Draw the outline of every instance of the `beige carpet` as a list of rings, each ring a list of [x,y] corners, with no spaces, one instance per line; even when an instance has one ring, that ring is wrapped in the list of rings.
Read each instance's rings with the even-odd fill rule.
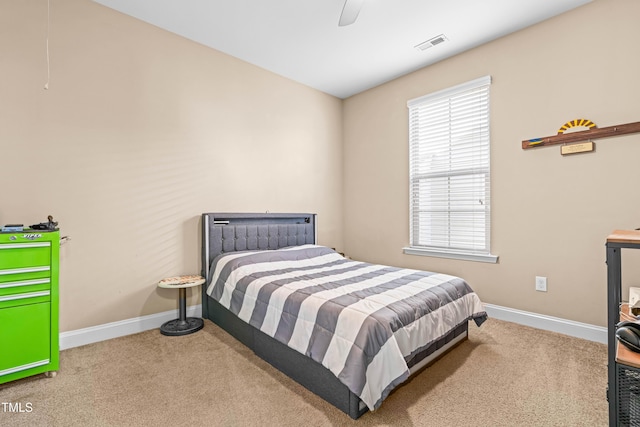
[[[607,426],[608,414],[606,398],[606,345],[600,344],[491,319],[479,328],[470,322],[470,338],[432,366],[395,391],[378,410],[355,421],[283,375],[209,321],[201,332],[181,337],[164,337],[156,330],[62,351],[58,376],[50,379],[41,375],[0,386],[0,402],[19,403],[23,409],[31,406],[31,412],[15,413],[6,411],[0,403],[0,426],[176,426],[199,425],[224,426],[388,426]]]

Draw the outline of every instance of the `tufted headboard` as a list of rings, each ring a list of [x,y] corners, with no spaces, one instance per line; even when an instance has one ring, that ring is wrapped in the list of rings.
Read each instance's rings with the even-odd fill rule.
[[[212,260],[221,253],[248,250],[257,250],[278,249],[284,247],[316,243],[316,215],[301,213],[203,213],[202,218],[202,274],[208,281],[209,267]]]

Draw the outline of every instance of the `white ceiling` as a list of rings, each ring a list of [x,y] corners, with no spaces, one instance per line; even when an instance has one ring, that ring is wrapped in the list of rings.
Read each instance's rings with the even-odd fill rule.
[[[93,0],[99,3],[278,74],[340,98],[345,98],[423,67],[585,4],[592,0],[366,0],[355,23],[344,28],[337,25],[345,0]],[[415,46],[443,33],[448,41],[420,52]]]

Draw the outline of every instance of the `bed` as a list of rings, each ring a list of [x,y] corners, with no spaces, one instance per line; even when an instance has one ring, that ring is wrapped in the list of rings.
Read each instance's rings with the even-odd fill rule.
[[[469,319],[479,326],[487,317],[479,298],[464,280],[453,276],[365,263],[348,259],[329,248],[317,245],[315,214],[261,213],[204,213],[202,217],[202,275],[207,279],[202,289],[202,317],[212,321],[251,349],[261,358],[356,420],[368,410],[376,410],[392,390],[467,338]]]

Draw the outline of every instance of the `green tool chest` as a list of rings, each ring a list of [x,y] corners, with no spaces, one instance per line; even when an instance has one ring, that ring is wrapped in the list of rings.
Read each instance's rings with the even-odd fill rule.
[[[53,375],[59,366],[58,291],[58,280],[60,239],[58,231],[44,231],[27,229],[23,232],[0,233],[0,384],[33,375],[43,373]]]

